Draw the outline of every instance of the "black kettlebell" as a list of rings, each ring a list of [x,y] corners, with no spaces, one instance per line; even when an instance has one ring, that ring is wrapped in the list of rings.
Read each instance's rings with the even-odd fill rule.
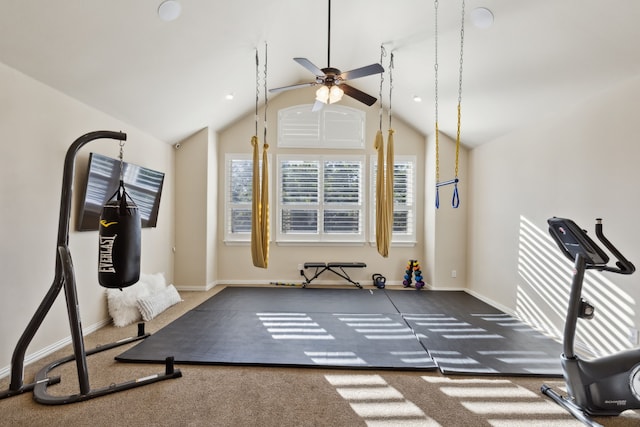
[[[373,274],[372,278],[374,286],[375,286],[379,289],[383,289],[385,287],[386,279],[385,277],[380,274],[375,273],[377,274]]]

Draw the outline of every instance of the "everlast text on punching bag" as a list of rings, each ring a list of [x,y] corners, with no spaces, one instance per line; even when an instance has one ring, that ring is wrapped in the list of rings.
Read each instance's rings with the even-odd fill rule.
[[[100,219],[99,232],[99,246],[98,277],[100,285],[107,288],[123,288],[135,284],[139,279],[140,274],[141,232],[141,220],[138,208],[125,190],[123,181],[121,179],[119,188],[103,208]]]

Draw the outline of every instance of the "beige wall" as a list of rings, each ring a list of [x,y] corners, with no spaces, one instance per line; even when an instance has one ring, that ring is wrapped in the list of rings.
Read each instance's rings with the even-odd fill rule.
[[[458,167],[458,182],[459,203],[458,208],[452,208],[453,185],[440,186],[439,197],[439,208],[435,208],[436,190],[436,152],[435,135],[428,139],[425,161],[426,168],[425,187],[425,225],[424,229],[428,263],[427,276],[429,283],[433,284],[434,289],[451,290],[460,290],[466,288],[467,274],[467,217],[470,203],[467,167],[468,150],[460,144]],[[455,164],[456,142],[444,134],[440,134],[438,154],[440,167],[440,178],[438,182],[445,182],[455,178]]]
[[[187,138],[176,146],[176,237],[175,260],[175,285],[182,290],[205,290],[215,285],[216,278],[217,228],[217,198],[218,161],[216,145],[216,135],[206,127]]]
[[[424,188],[425,166],[421,163],[425,156],[425,137],[399,120],[393,119],[395,154],[415,155],[417,160],[417,244],[413,247],[392,247],[388,259],[379,255],[374,245],[339,246],[281,245],[271,243],[269,269],[253,268],[249,245],[228,245],[223,242],[223,233],[224,204],[221,196],[218,206],[218,270],[216,274],[218,283],[238,283],[261,284],[272,282],[301,283],[297,265],[310,261],[362,261],[368,265],[365,270],[353,269],[348,272],[356,280],[369,285],[373,273],[379,273],[387,277],[387,283],[401,283],[407,261],[411,259],[418,259],[425,268],[424,219]],[[251,138],[255,132],[254,114],[250,114],[218,134],[218,157],[223,163],[225,153],[251,153]],[[313,89],[286,92],[270,100],[268,108],[268,122],[270,126],[268,138],[270,155],[274,164],[278,153],[291,153],[295,150],[277,149],[277,113],[279,109],[309,102],[314,98]],[[365,154],[368,162],[370,155],[374,154],[373,141],[379,124],[378,117],[379,111],[377,106],[369,108],[346,97],[340,104],[360,109],[366,108],[366,150],[330,150],[334,153]],[[346,284],[344,280],[330,273],[326,273],[313,283],[327,283]],[[218,191],[220,195],[224,194],[224,169],[221,165],[218,175]],[[275,198],[272,196],[272,228],[275,212]],[[271,174],[272,184],[275,177],[275,168]],[[307,154],[313,154],[314,150],[303,150]],[[367,199],[369,190],[367,185],[365,192]],[[262,142],[262,129],[258,134]],[[388,129],[384,128],[385,140]],[[264,117],[262,110],[258,116]]]
[[[551,332],[559,333],[563,323],[571,268],[557,259],[560,251],[549,241],[546,220],[553,216],[572,218],[593,236],[595,217],[604,217],[604,231],[629,259],[640,265],[640,224],[638,220],[640,170],[638,166],[640,151],[637,134],[637,115],[640,110],[640,79],[636,79],[585,102],[562,115],[550,118],[473,150],[470,155],[469,273],[468,284],[470,291],[518,312],[523,317]],[[638,328],[640,321],[638,309],[640,290],[637,276],[603,275],[589,275],[597,283],[584,287],[588,298],[597,305],[596,318],[585,326],[580,339],[586,346],[607,349],[632,346],[627,338],[630,328]]]
[[[0,133],[2,140],[3,165],[0,169],[0,193],[2,197],[0,248],[1,287],[0,314],[0,373],[6,372],[16,343],[53,281],[63,165],[67,149],[76,138],[88,132],[99,130],[124,131],[128,136],[124,155],[126,161],[165,172],[165,179],[157,228],[142,230],[142,272],[165,272],[169,281],[173,279],[173,257],[171,251],[174,233],[173,148],[138,130],[66,96],[0,63]],[[74,263],[84,330],[101,325],[108,318],[104,292],[97,282],[97,232],[74,232],[79,195],[82,191],[89,152],[93,151],[114,157],[118,156],[118,141],[101,140],[92,142],[80,150],[76,160],[76,184],[71,222],[70,246]],[[29,354],[43,352],[68,339],[69,331],[64,295],[60,295],[29,348]]]

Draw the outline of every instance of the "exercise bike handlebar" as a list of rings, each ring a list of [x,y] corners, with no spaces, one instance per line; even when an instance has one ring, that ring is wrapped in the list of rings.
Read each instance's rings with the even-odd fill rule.
[[[596,235],[598,238],[617,260],[616,263],[616,268],[604,265],[601,270],[615,273],[628,275],[634,273],[635,269],[634,264],[627,260],[619,251],[604,235],[602,231],[603,227],[601,218],[597,218],[595,227]]]

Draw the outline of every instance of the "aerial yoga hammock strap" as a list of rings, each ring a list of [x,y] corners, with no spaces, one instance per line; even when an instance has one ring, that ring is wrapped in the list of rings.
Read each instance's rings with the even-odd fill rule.
[[[377,151],[376,194],[376,243],[378,252],[384,257],[388,257],[390,244],[392,239],[393,223],[393,206],[394,202],[393,193],[394,165],[394,153],[393,130],[391,127],[391,102],[389,106],[389,130],[387,148],[387,157],[385,163],[384,152],[384,143],[382,131],[382,103],[381,101],[379,115],[379,129],[376,134],[374,147]],[[392,76],[391,71],[393,67],[393,54],[391,54],[390,69],[390,101],[391,99]],[[382,99],[382,93],[384,77],[381,73],[380,90],[380,99]],[[386,53],[385,49],[381,45],[381,62]]]
[[[458,94],[457,115],[457,130],[455,160],[455,178],[448,181],[440,182],[439,175],[439,138],[438,115],[438,12],[438,0],[434,0],[435,18],[435,62],[434,66],[435,78],[435,137],[436,159],[436,196],[435,201],[436,209],[439,208],[439,187],[452,184],[454,185],[454,189],[452,197],[452,208],[458,208],[460,202],[458,188],[458,184],[459,180],[458,173],[460,141],[461,117],[462,78],[463,72],[464,23],[465,0],[462,0],[461,15],[460,44],[460,55],[459,78]]]
[[[394,131],[392,127],[392,108],[393,70],[394,66],[393,61],[394,56],[392,51],[390,55],[389,74],[389,99],[388,118],[389,122],[388,127],[387,152],[386,164],[385,187],[385,202],[388,239],[389,245],[391,245],[394,219],[394,167],[395,163],[394,154]]]
[[[267,154],[268,146],[266,142],[267,136],[267,107],[268,103],[267,96],[267,47],[265,43],[264,87],[265,97],[264,118],[263,122],[264,132],[263,136],[264,140],[262,156],[262,175],[260,178],[260,169],[258,127],[259,115],[258,116],[259,93],[259,57],[257,48],[256,50],[256,89],[255,112],[255,134],[251,140],[253,151],[252,205],[252,219],[251,248],[253,265],[257,267],[264,268],[268,268],[269,242],[270,238],[269,227],[269,206],[268,175],[268,158]]]

